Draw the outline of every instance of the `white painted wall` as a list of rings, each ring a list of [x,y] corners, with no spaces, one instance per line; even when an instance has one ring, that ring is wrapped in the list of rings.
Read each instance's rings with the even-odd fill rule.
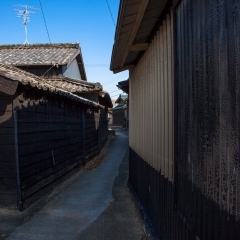
[[[81,80],[81,77],[77,62],[76,58],[70,65],[68,68],[65,66],[63,66],[62,71],[63,71],[63,75],[67,77],[68,77]]]

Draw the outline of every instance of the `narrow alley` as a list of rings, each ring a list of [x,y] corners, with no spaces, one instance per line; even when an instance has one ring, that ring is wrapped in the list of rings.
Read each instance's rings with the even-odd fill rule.
[[[22,239],[26,240],[35,239],[76,239],[81,240],[102,239],[106,240],[115,239],[147,239],[143,229],[143,224],[137,209],[127,186],[128,174],[128,136],[126,131],[118,129],[114,140],[109,146],[105,156],[99,166],[91,170],[81,170],[72,176],[50,194],[44,197],[22,212],[0,209],[1,216],[0,221],[0,239]]]

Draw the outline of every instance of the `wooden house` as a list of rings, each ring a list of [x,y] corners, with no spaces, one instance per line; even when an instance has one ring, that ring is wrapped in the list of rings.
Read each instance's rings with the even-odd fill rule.
[[[22,70],[18,68],[0,63],[0,133],[1,137],[0,142],[0,206],[12,208],[24,209],[39,198],[44,194],[52,189],[67,176],[70,171],[90,160],[97,155],[107,138],[108,130],[107,111],[112,105],[109,95],[104,91],[99,83],[94,84],[89,82],[70,79],[65,77],[54,80],[40,77]],[[86,94],[87,98],[82,97]],[[88,100],[91,98],[95,100]]]
[[[59,44],[46,44],[12,45],[0,45],[0,63],[8,65],[13,65],[24,70],[32,73],[38,76],[53,77],[59,76],[63,76],[75,79],[87,81],[87,79],[82,56],[80,47],[78,43],[61,43]]]
[[[160,239],[239,239],[240,231],[240,179],[238,175],[240,167],[240,156],[239,107],[240,103],[239,92],[240,81],[239,76],[240,26],[240,2],[236,0],[231,1],[205,0],[200,1],[186,0],[142,0],[138,1],[128,0],[121,0],[110,68],[114,73],[129,69],[129,152],[129,185],[141,203],[154,228],[156,236]]]
[[[115,126],[124,126],[124,123],[126,127],[127,111],[127,109],[128,95],[124,94],[120,94],[116,101],[115,102],[116,106],[113,108],[112,109],[112,125]]]

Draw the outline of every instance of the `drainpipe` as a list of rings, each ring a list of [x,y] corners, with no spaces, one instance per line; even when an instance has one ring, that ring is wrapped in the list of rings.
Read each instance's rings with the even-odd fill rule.
[[[20,170],[19,157],[18,140],[18,115],[17,111],[14,111],[14,129],[15,147],[15,163],[16,167],[17,181],[17,185],[18,201],[17,203],[19,211],[22,211],[23,209],[22,198],[21,185]]]

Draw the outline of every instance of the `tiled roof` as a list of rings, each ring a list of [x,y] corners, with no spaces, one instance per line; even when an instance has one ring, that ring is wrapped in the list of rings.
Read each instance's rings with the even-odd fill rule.
[[[93,83],[85,81],[83,81],[66,77],[61,77],[63,78],[46,78],[46,82],[53,86],[54,86],[72,93],[76,94],[94,92],[98,92],[103,90],[102,85],[99,83]]]
[[[86,75],[81,52],[78,42],[73,44],[69,43],[61,44],[42,44],[20,45],[0,45],[0,63],[3,63],[7,65],[21,66],[38,65],[48,65],[50,66],[56,64],[61,65],[65,65],[69,66],[76,57],[81,74],[82,79],[86,81]]]
[[[84,93],[98,93],[99,103],[107,107],[112,108],[112,102],[108,92],[104,91],[101,84],[99,82],[95,83],[88,82],[70,78],[66,77],[61,77],[63,78],[46,78],[46,82],[53,86],[54,86],[77,95],[81,94],[83,96]]]
[[[33,87],[54,93],[69,98],[87,105],[93,106],[94,107],[103,108],[103,106],[93,101],[83,98],[72,93],[62,88],[58,87],[50,82],[49,79],[46,79],[35,75],[19,69],[15,67],[7,65],[0,63],[0,76],[2,76],[8,78],[12,80],[16,80],[24,85],[30,85]]]
[[[52,65],[57,62],[59,65],[69,65],[72,61],[80,52],[79,45],[77,44],[35,44],[31,45],[0,45],[0,62],[9,65],[9,64],[17,66],[34,65]]]

